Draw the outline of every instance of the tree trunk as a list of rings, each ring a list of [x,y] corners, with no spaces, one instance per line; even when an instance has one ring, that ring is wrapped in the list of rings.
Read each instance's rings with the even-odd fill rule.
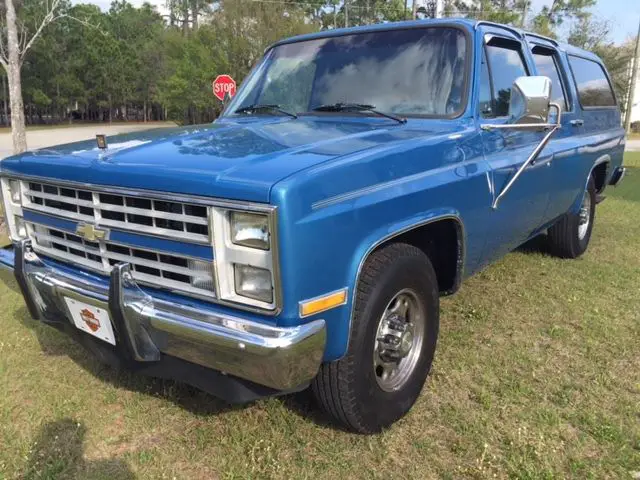
[[[147,102],[145,99],[143,106],[143,115],[144,123],[147,123]]]
[[[198,18],[199,14],[199,1],[197,0],[191,0],[192,18],[192,28],[194,31],[198,30],[199,24]]]
[[[185,0],[185,5],[183,8],[183,15],[182,24],[183,34],[184,36],[188,36],[189,32],[189,10],[188,5]]]
[[[6,67],[8,80],[11,108],[11,115],[12,137],[14,150],[14,154],[22,153],[27,150],[24,109],[21,87],[21,66],[16,16],[13,0],[5,0],[7,37],[8,63]]]
[[[9,126],[10,122],[9,121],[9,113],[7,99],[8,99],[7,82],[5,77],[3,74],[2,78],[3,98],[3,123],[8,126]]]

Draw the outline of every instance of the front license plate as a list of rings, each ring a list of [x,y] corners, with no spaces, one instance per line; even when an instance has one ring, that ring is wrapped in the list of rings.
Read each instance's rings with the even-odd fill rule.
[[[115,337],[108,311],[102,308],[73,299],[65,297],[65,300],[73,320],[76,327],[92,335],[113,345],[116,345]]]

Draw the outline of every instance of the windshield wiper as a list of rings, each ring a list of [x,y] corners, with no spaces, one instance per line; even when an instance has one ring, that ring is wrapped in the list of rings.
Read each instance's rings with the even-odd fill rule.
[[[283,109],[280,105],[274,104],[254,104],[243,107],[241,107],[235,110],[234,113],[252,113],[261,110],[269,110],[278,112],[289,116],[293,118],[299,118],[296,114]]]
[[[312,111],[329,112],[343,112],[347,111],[360,112],[371,112],[377,115],[391,119],[403,124],[407,122],[407,119],[377,110],[376,109],[375,105],[362,104],[356,103],[340,103],[321,105],[313,108]]]

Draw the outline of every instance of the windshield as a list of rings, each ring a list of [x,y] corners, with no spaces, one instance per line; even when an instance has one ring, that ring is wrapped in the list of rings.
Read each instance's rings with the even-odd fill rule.
[[[372,105],[380,111],[402,115],[452,116],[461,112],[465,95],[467,45],[464,32],[457,28],[445,27],[431,27],[362,33],[297,42],[278,46],[270,50],[246,81],[226,111],[227,115],[254,105],[275,105],[289,112],[300,113],[308,112],[320,106],[341,103],[358,103]],[[276,114],[272,111],[264,110],[259,113]]]

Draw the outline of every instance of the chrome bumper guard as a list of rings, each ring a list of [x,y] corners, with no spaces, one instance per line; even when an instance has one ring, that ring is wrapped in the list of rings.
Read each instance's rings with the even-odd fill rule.
[[[68,297],[108,310],[115,330],[118,354],[133,362],[159,362],[162,353],[278,390],[294,390],[309,382],[316,374],[322,360],[326,338],[325,320],[316,320],[299,326],[286,328],[272,326],[212,311],[169,302],[151,296],[139,288],[131,276],[128,263],[116,265],[112,270],[108,287],[94,281],[88,276],[68,274],[45,264],[32,249],[30,240],[24,240],[14,245],[14,250],[0,250],[0,277],[6,284],[22,293],[30,313],[35,319],[48,323],[72,322],[64,297]]]

